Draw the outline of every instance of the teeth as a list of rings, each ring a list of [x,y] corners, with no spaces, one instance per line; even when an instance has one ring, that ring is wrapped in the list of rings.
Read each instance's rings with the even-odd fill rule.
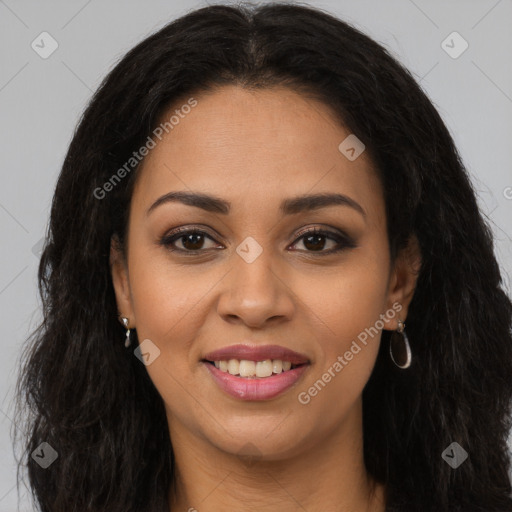
[[[271,376],[273,374],[280,374],[281,372],[290,370],[292,366],[291,362],[277,359],[273,360],[255,361],[231,359],[228,361],[214,361],[214,365],[222,371],[230,373],[232,375],[248,378],[254,377],[263,378]]]
[[[268,377],[272,375],[273,371],[273,364],[272,360],[266,360],[258,362],[257,362],[255,366],[255,371],[256,377]]]
[[[230,374],[235,375],[239,374],[239,369],[240,363],[239,361],[235,359],[232,359],[228,361],[228,366],[227,370]]]
[[[251,377],[255,376],[256,372],[256,364],[254,361],[242,360],[239,363],[239,370],[238,372],[241,377]]]

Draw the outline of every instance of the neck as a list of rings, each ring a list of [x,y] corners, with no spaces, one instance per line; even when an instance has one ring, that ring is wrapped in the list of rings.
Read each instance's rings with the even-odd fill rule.
[[[251,449],[247,448],[245,457],[226,452],[201,437],[196,436],[176,421],[169,420],[176,469],[174,487],[169,493],[170,512],[217,512],[221,510],[228,510],[296,512],[296,510],[350,512],[385,512],[385,487],[373,481],[366,472],[363,457],[363,451],[361,402],[357,404],[346,421],[332,429],[330,435],[298,446],[294,454],[277,458],[267,455],[251,456]],[[253,446],[253,454],[258,450]]]

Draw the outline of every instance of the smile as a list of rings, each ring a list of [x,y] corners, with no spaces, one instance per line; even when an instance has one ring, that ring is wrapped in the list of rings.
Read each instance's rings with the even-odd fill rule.
[[[310,365],[306,363],[295,365],[288,361],[276,360],[256,361],[231,359],[227,361],[209,361],[203,360],[204,365],[216,384],[226,393],[235,398],[245,400],[267,400],[282,394],[291,387],[299,380]]]

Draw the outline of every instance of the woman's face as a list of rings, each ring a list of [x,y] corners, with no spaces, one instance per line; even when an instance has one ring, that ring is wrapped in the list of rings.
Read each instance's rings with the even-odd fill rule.
[[[188,433],[205,445],[235,454],[253,451],[271,460],[291,456],[332,437],[332,433],[361,430],[361,393],[372,371],[378,351],[383,320],[386,329],[396,329],[398,318],[405,320],[414,285],[413,277],[399,258],[393,269],[390,263],[383,192],[366,152],[354,159],[362,148],[353,138],[338,147],[351,133],[338,124],[325,106],[282,87],[251,92],[235,86],[225,86],[212,93],[196,96],[197,104],[149,151],[135,187],[130,210],[127,262],[112,248],[113,276],[119,312],[128,318],[151,355],[146,369],[165,403],[171,436]],[[222,370],[205,361],[207,353],[239,344],[261,347],[274,344],[299,353],[308,361],[300,370],[291,370],[294,378],[272,377],[227,377],[226,389],[219,384]],[[171,191],[214,197],[195,206],[176,200],[154,202]],[[296,198],[320,194],[345,196],[322,207],[315,200],[295,202]],[[177,228],[201,232],[195,235],[170,237]],[[256,361],[268,358],[243,354],[238,358]],[[257,366],[244,362],[241,366],[251,373]],[[258,370],[268,372],[268,363],[262,363]],[[279,372],[279,363],[271,363],[272,371]],[[315,228],[329,234],[309,234]],[[230,369],[236,373],[238,364],[231,362]],[[178,105],[164,117],[169,119]]]

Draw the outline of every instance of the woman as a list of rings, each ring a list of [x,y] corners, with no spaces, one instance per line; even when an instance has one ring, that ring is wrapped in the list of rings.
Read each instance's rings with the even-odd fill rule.
[[[211,6],[193,12],[171,23],[133,48],[106,77],[84,114],[69,148],[55,191],[47,241],[38,270],[45,320],[35,333],[19,382],[19,414],[30,407],[24,458],[33,492],[41,511],[296,511],[512,511],[507,443],[512,385],[511,303],[504,292],[490,230],[479,211],[472,186],[451,137],[436,110],[409,73],[377,43],[345,23],[319,10],[299,5],[269,4],[257,7]]]

